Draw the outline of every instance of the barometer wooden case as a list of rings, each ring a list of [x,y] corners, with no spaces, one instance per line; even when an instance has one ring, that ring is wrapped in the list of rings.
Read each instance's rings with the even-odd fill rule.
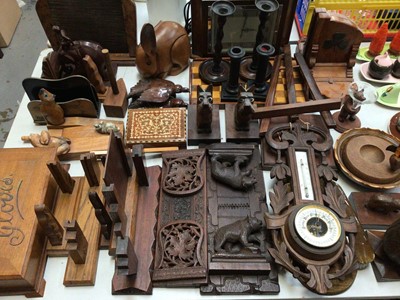
[[[369,258],[357,257],[357,247],[363,247],[364,243],[357,243],[365,236],[360,232],[361,237],[357,237],[358,231],[357,222],[348,205],[346,196],[341,188],[334,181],[338,179],[335,171],[331,169],[326,161],[325,154],[332,146],[332,138],[318,127],[298,122],[279,125],[270,129],[266,135],[266,140],[270,147],[276,151],[276,163],[271,172],[271,177],[276,179],[273,189],[269,194],[270,204],[273,210],[273,214],[265,213],[265,219],[267,227],[272,233],[273,248],[268,249],[276,262],[288,270],[307,288],[319,294],[335,294],[345,291],[353,282],[360,262],[367,263]],[[281,155],[286,155],[287,163],[282,162]],[[319,155],[321,163],[317,166],[316,159]]]

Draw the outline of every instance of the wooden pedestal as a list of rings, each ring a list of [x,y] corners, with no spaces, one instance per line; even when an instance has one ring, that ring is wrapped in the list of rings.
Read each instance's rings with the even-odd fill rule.
[[[226,139],[227,142],[237,143],[248,142],[253,142],[260,143],[259,131],[259,127],[258,120],[251,120],[249,126],[249,131],[239,131],[235,129],[235,122],[234,118],[235,106],[234,104],[225,104],[225,117]]]
[[[216,143],[221,141],[220,126],[219,113],[219,109],[218,105],[213,105],[211,129],[211,133],[199,133],[197,130],[196,116],[197,112],[197,105],[191,103],[188,107],[188,145],[193,146],[201,144],[207,144]]]
[[[112,88],[108,88],[105,97],[103,104],[104,109],[107,117],[114,117],[123,118],[125,117],[128,105],[127,95],[127,91],[125,83],[122,78],[117,80],[117,84],[119,92],[118,94],[113,94]]]

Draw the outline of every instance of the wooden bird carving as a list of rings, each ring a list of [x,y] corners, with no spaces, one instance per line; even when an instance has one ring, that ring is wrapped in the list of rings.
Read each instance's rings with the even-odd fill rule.
[[[394,154],[390,156],[390,161],[389,159],[390,166],[392,171],[396,171],[400,169],[400,145],[391,145],[387,147],[386,150],[393,152],[394,152]]]
[[[132,98],[131,105],[130,103],[129,108],[150,107],[160,107],[164,106],[171,107],[186,107],[187,105],[183,100],[175,98],[176,94],[179,93],[189,92],[189,89],[165,79],[160,79],[141,79],[136,85],[132,87],[129,93],[127,99]]]

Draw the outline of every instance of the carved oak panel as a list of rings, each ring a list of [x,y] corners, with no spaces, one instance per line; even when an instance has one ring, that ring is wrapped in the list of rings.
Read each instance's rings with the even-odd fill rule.
[[[273,294],[279,292],[278,278],[274,263],[267,250],[269,243],[269,237],[263,219],[263,215],[267,210],[263,175],[260,169],[260,153],[254,144],[228,144],[213,144],[208,147],[207,168],[207,192],[208,206],[207,215],[208,245],[209,284],[201,287],[201,294]],[[215,160],[216,155],[224,166],[228,169],[231,161],[240,162],[240,173],[231,173],[234,178],[241,178],[242,184],[226,181],[230,176],[230,170],[225,171],[225,180],[217,176],[211,162]]]
[[[206,209],[205,150],[191,150],[177,151],[164,153],[162,157],[163,161],[159,210],[154,271],[153,276],[154,285],[161,286],[189,286],[207,282],[207,252]]]

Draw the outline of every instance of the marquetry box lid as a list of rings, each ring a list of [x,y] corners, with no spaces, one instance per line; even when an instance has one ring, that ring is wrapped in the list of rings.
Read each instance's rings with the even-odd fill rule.
[[[177,146],[181,148],[186,148],[186,108],[150,108],[148,109],[128,109],[128,115],[126,133],[126,143],[129,147],[135,144],[144,144],[145,147],[162,147]]]
[[[44,203],[51,209],[56,191],[56,186],[46,165],[47,162],[56,159],[56,148],[11,148],[7,149],[0,149],[0,193],[1,197],[0,216],[0,295],[21,294],[28,296],[42,296],[45,282],[43,277],[45,262],[45,238],[38,224],[34,210],[34,205]]]

